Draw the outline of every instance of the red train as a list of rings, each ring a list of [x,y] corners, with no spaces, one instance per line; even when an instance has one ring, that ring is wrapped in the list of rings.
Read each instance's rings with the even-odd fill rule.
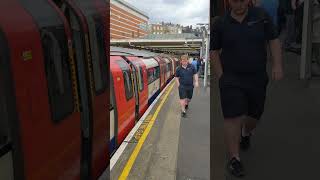
[[[109,59],[109,4],[103,0],[1,0],[0,5],[0,180],[59,180],[97,179],[108,166],[109,156],[108,140],[109,136],[109,114],[107,110],[109,103],[108,79]]]
[[[178,65],[178,59],[173,57],[163,55],[144,51],[114,47],[111,47],[110,54],[110,69],[111,73],[110,84],[111,82],[110,91],[110,99],[111,103],[110,110],[110,150],[112,154],[122,142],[138,120],[161,91],[174,76],[175,70]]]

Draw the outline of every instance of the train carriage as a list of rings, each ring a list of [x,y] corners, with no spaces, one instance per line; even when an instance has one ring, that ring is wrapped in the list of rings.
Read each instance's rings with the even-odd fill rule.
[[[108,23],[104,20],[107,16],[107,4],[100,0],[93,0],[84,5],[82,9],[67,1],[35,0],[31,2],[27,0],[14,1],[0,1],[0,118],[0,175],[0,179],[18,179],[47,180],[95,179],[102,174],[109,162],[108,150],[109,122],[108,114],[105,110],[108,104],[108,94],[106,81],[107,77],[107,64],[109,45],[108,36],[109,32]],[[96,18],[94,26],[86,23],[83,14],[87,14],[88,10]],[[71,2],[84,3],[75,0]],[[87,30],[91,28],[91,33]]]
[[[120,56],[111,56],[110,61],[110,69],[112,76],[113,88],[112,91],[114,95],[114,104],[116,111],[115,119],[111,120],[113,127],[110,127],[114,133],[112,138],[116,138],[111,142],[115,143],[115,146],[119,145],[124,139],[129,132],[133,127],[135,123],[135,105],[134,86],[132,76],[133,78],[133,73],[131,68],[129,64]]]
[[[148,88],[148,104],[150,105],[159,93],[160,91],[160,67],[158,63],[155,59],[151,58],[143,58],[142,60],[145,65],[146,65]]]

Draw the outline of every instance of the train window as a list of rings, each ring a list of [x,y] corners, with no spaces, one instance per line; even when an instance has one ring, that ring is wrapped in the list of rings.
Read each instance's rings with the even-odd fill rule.
[[[114,99],[113,87],[112,80],[110,80],[110,108],[109,109],[110,111],[114,109],[115,104]],[[110,77],[112,77],[111,74]]]
[[[64,29],[56,27],[51,29],[42,29],[41,32],[43,51],[47,81],[48,88],[49,100],[53,121],[58,122],[60,121],[73,112],[74,106],[72,84],[70,66],[68,54],[67,41],[66,37],[64,33]]]
[[[155,69],[155,77],[156,79],[160,78],[160,67],[158,65]]]
[[[96,94],[101,94],[106,88],[106,84],[107,64],[104,39],[104,31],[103,33],[104,28],[101,19],[96,17],[97,18],[87,18],[89,26],[90,36],[91,51],[92,57],[92,62],[95,87]]]
[[[129,100],[133,97],[133,89],[131,77],[131,74],[129,66],[126,61],[124,61],[123,59],[121,60],[116,61],[117,63],[120,67],[123,73],[124,85],[125,87],[126,99]]]
[[[131,76],[130,70],[125,70],[123,71],[124,83],[126,96],[127,100],[131,99],[133,97],[132,84],[131,78],[130,74]]]
[[[147,72],[148,76],[148,84],[152,83],[153,82],[159,78],[160,76],[160,70],[159,66],[156,67],[148,69],[148,74]]]
[[[141,66],[137,66],[140,68],[138,68],[139,76],[139,80],[140,84],[139,82],[139,88],[140,92],[143,91],[144,87],[143,74],[143,70]]]
[[[8,100],[13,101],[10,97],[6,92],[8,92],[8,87],[9,87],[8,83],[6,83],[7,78],[9,78],[8,71],[10,69],[8,63],[4,62],[9,59],[8,54],[9,50],[8,49],[6,45],[5,47],[4,33],[3,33],[0,28],[0,150],[4,148],[3,147],[9,143],[10,136],[9,129],[9,121]]]
[[[4,90],[3,88],[5,87],[2,82],[4,81],[1,78],[0,81],[0,118],[0,150],[3,145],[7,144],[9,132],[8,134],[9,127],[8,124],[8,116],[7,105],[5,101],[5,97]]]
[[[95,88],[96,96],[104,92],[107,86],[107,77],[108,71],[107,60],[105,34],[105,27],[104,23],[105,19],[101,16],[95,7],[94,1],[78,0],[73,1],[83,12],[87,22],[89,31],[89,38],[91,54],[93,74]]]
[[[147,73],[148,77],[148,84],[152,83],[154,80],[155,79],[154,74],[155,69],[154,68],[150,68],[150,70],[149,68]]]
[[[62,20],[54,9],[50,4],[45,1],[41,1],[39,0],[35,3],[31,3],[27,0],[21,0],[22,5],[29,13],[34,19],[38,26],[41,37],[42,44],[42,48],[44,60],[45,70],[47,81],[48,92],[51,116],[54,122],[58,122],[64,119],[74,111],[74,98],[72,82],[71,77],[71,66],[69,61],[68,46],[67,38],[65,33],[64,24]]]
[[[170,63],[168,63],[166,69],[168,73],[170,70]]]

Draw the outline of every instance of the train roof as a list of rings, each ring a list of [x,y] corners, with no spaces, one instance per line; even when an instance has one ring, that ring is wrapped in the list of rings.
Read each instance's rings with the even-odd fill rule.
[[[145,64],[147,69],[150,68],[159,66],[157,61],[153,58],[149,58],[147,59],[142,59],[143,63]]]
[[[110,46],[110,54],[113,55],[118,55],[122,56],[122,55],[126,56],[130,56],[130,55],[134,56],[145,57],[149,57],[158,56],[159,54],[148,51],[142,50],[133,49],[125,48],[120,47]]]

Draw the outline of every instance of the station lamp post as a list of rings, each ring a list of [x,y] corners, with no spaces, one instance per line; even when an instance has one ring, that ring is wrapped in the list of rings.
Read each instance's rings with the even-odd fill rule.
[[[210,40],[208,31],[206,27],[210,25],[207,23],[199,23],[196,25],[200,25],[202,30],[202,46],[200,50],[200,56],[205,58],[205,62],[204,77],[204,87],[208,86],[207,85],[208,77],[208,72],[209,54],[209,40]]]

